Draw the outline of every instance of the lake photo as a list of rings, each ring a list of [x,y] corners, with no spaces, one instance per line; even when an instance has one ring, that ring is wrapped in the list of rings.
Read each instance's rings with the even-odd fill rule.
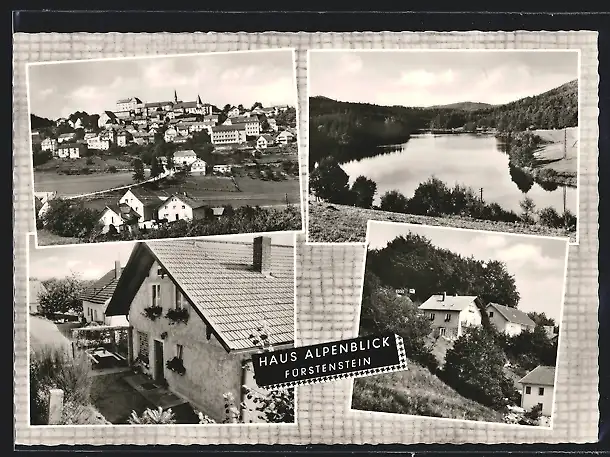
[[[564,189],[566,209],[576,213],[577,195],[576,188],[565,185],[546,190],[523,172],[511,167],[508,155],[503,152],[498,140],[491,134],[428,134],[414,134],[406,144],[380,149],[381,154],[371,157],[344,163],[340,166],[350,177],[351,185],[357,176],[363,175],[377,183],[377,193],[375,203],[379,204],[380,197],[387,192],[395,189],[406,195],[413,195],[417,187],[432,175],[450,185],[457,183],[472,186],[477,192],[483,191],[483,200],[497,203],[502,207],[516,212],[520,210],[519,202],[526,196],[532,198],[537,207],[552,207],[560,213],[564,211]]]
[[[309,52],[309,173],[308,240],[324,242],[363,242],[367,220],[382,220],[528,234],[566,237],[577,244],[578,208],[579,92],[579,51],[521,50],[318,50]]]

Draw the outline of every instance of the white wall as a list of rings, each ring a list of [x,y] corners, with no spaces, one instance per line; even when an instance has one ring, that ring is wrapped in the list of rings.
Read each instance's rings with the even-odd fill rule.
[[[554,391],[553,386],[532,385],[524,385],[522,391],[522,402],[521,407],[528,411],[534,406],[539,403],[543,403],[542,414],[546,416],[551,416],[552,411]],[[544,395],[539,395],[539,390],[540,388],[544,389]],[[528,386],[532,388],[529,394],[526,393]]]
[[[174,196],[169,199],[165,201],[158,211],[158,217],[161,219],[167,219],[168,221],[183,220],[191,220],[193,217],[193,212],[192,208],[188,205],[182,202]]]

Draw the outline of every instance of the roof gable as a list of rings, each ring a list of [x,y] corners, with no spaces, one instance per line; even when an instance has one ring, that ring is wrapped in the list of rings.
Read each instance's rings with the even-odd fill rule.
[[[166,270],[173,281],[188,299],[199,316],[209,325],[228,351],[254,348],[249,336],[260,324],[268,326],[271,344],[288,344],[294,342],[294,247],[272,245],[271,250],[272,277],[268,277],[252,269],[252,243],[242,243],[190,240],[156,240],[147,242],[139,242],[126,265],[126,278],[120,282],[115,295],[108,306],[107,315],[127,314],[132,300],[148,272],[136,272],[137,268],[144,269],[155,260]]]
[[[433,295],[426,300],[423,304],[419,306],[419,309],[424,310],[453,311],[461,311],[476,302],[478,296],[467,296],[447,295],[444,297],[442,293],[438,295]]]
[[[539,365],[518,381],[519,383],[524,384],[535,384],[540,385],[553,386],[555,379],[555,366],[549,366]]]
[[[115,268],[109,271],[103,276],[84,291],[80,296],[81,300],[91,302],[91,303],[102,304],[106,303],[113,295],[119,280],[115,276]],[[122,267],[119,276],[121,276],[124,269]]]
[[[535,327],[535,323],[527,314],[522,311],[515,308],[505,306],[494,303],[489,303],[487,308],[494,308],[502,316],[509,322],[528,326]]]

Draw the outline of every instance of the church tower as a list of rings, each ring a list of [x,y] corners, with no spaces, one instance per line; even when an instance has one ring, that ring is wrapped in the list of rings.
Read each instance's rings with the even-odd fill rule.
[[[177,92],[178,91],[174,90],[174,103],[178,103]]]
[[[201,99],[199,95],[198,94],[197,100],[196,102],[198,107],[201,107],[203,104]]]

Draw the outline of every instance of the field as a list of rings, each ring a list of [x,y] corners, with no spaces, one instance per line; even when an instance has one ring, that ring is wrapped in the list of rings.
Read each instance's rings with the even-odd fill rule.
[[[443,217],[433,217],[387,212],[319,202],[309,201],[308,231],[309,241],[314,242],[365,242],[368,219],[376,220],[461,228],[467,228],[471,229],[556,236],[566,236],[565,231],[535,225],[515,224],[491,221],[476,220],[451,216]],[[575,233],[569,235],[575,238]]]
[[[69,244],[79,244],[83,242],[80,239],[76,238],[63,237],[52,233],[47,230],[43,229],[37,229],[37,240],[38,246],[64,245]]]
[[[85,175],[69,175],[59,174],[53,171],[34,172],[34,188],[36,192],[45,191],[56,191],[59,196],[75,196],[104,190],[127,185],[133,184],[132,172],[104,173]]]
[[[578,160],[578,127],[567,128],[566,141],[566,158],[563,158],[564,154],[564,130],[537,130],[533,132],[549,143],[542,145],[541,149],[536,152],[536,157],[540,162],[539,168],[545,168],[552,169],[561,174],[572,175],[576,176]]]
[[[86,167],[94,171],[101,172],[105,172],[109,167],[113,166],[120,170],[123,169],[130,169],[131,167],[130,163],[131,157],[122,157],[92,156],[90,157],[83,157],[76,159],[64,159],[54,158],[43,164],[36,166],[35,171],[52,171],[74,169],[81,169]]]
[[[352,409],[413,415],[491,422],[504,422],[502,414],[464,397],[459,394],[426,369],[412,362],[406,371],[391,373],[356,379],[354,383],[352,402]]]

